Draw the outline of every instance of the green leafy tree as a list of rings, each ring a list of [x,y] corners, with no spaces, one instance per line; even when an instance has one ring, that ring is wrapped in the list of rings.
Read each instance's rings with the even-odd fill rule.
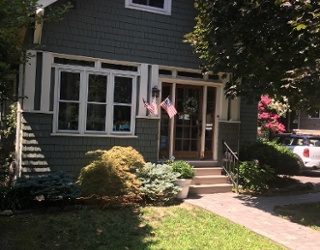
[[[320,38],[319,34],[320,26],[320,1],[306,0],[275,0],[271,1],[259,0],[234,0],[230,1],[220,0],[195,0],[195,7],[197,11],[196,23],[193,31],[186,35],[186,41],[190,43],[202,61],[206,70],[231,72],[234,78],[226,85],[226,94],[230,96],[235,95],[257,97],[263,94],[287,96],[291,105],[310,107],[319,102],[320,90]]]
[[[27,60],[27,58],[24,38],[27,30],[32,30],[36,21],[41,21],[38,19],[44,19],[42,21],[59,20],[67,10],[72,7],[70,3],[57,5],[49,8],[44,17],[40,17],[35,14],[38,7],[40,7],[37,0],[0,0],[0,101],[10,98],[8,89],[8,85],[11,84],[10,79],[10,75],[17,73],[17,65]]]

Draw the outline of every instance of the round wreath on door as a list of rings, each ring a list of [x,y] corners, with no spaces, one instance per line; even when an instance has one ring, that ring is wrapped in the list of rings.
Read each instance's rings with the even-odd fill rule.
[[[197,99],[194,97],[188,97],[188,98],[185,102],[183,106],[183,113],[186,114],[193,115],[198,112],[199,105]]]

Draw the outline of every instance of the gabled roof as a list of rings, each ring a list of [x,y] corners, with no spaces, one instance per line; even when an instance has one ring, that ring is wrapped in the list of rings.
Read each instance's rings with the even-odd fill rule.
[[[59,0],[38,0],[38,4],[44,8],[58,1]]]

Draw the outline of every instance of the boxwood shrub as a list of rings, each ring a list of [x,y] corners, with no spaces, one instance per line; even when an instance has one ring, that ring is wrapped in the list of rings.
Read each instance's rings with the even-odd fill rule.
[[[267,165],[274,169],[276,174],[287,175],[294,175],[298,173],[300,166],[296,157],[289,149],[284,146],[278,144],[274,142],[260,141],[255,143],[244,148],[240,153],[240,161],[247,161],[258,160],[261,165]]]

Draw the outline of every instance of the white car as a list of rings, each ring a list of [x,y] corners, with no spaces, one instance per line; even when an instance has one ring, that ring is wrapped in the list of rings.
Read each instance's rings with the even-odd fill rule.
[[[279,134],[276,141],[281,144],[287,147],[297,156],[303,167],[308,168],[320,168],[320,136],[309,135],[297,134]]]

